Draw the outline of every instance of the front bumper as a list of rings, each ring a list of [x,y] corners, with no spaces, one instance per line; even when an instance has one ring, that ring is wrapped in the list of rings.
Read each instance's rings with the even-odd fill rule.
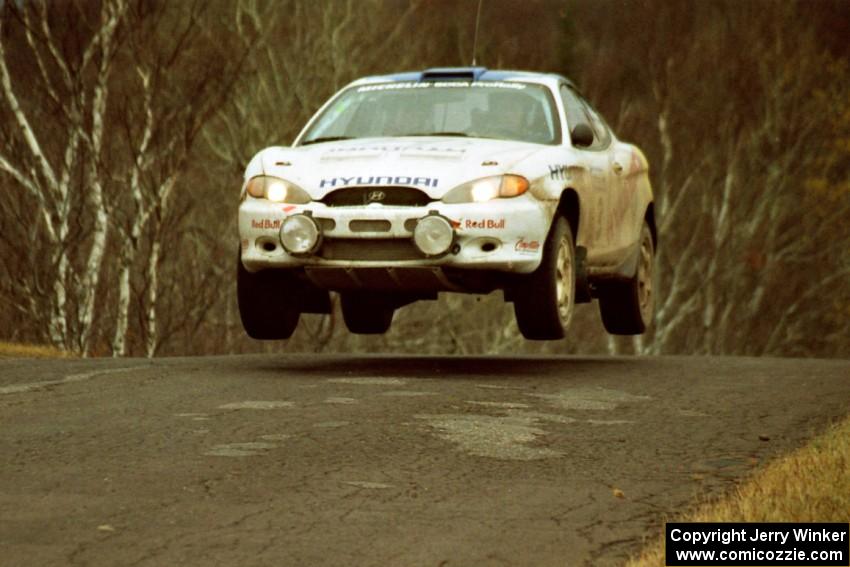
[[[527,194],[516,198],[495,200],[485,203],[445,204],[437,201],[421,207],[388,206],[373,204],[364,206],[332,207],[316,202],[305,205],[293,205],[249,198],[241,203],[238,216],[243,266],[250,272],[271,268],[304,268],[310,270],[341,268],[354,269],[384,268],[403,269],[407,268],[488,270],[529,274],[539,266],[550,219],[544,206],[533,196]],[[322,242],[313,254],[306,256],[289,255],[281,244],[279,231],[287,215],[310,213],[322,230]],[[418,220],[430,214],[439,214],[451,221],[455,235],[454,244],[448,253],[437,257],[426,257],[413,245],[413,231]]]

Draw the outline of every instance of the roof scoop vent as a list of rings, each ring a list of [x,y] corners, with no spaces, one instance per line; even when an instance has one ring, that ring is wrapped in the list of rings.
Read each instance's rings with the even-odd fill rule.
[[[487,69],[484,67],[457,67],[455,68],[434,68],[425,70],[422,74],[421,81],[473,81],[478,80]]]

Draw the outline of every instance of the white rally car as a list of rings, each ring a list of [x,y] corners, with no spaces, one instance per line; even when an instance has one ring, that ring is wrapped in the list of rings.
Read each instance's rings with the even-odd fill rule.
[[[395,309],[420,299],[435,299],[439,292],[487,293],[502,288],[506,301],[513,302],[519,330],[528,339],[558,339],[564,337],[576,303],[598,298],[604,327],[613,334],[640,334],[650,325],[653,311],[653,261],[657,238],[647,160],[637,147],[620,141],[569,80],[554,74],[489,70],[479,67],[438,69],[359,79],[342,89],[315,114],[290,147],[270,147],[259,152],[247,166],[238,214],[241,251],[238,263],[238,303],[246,333],[257,339],[286,339],[293,333],[301,313],[327,313],[332,308],[328,292],[338,292],[345,324],[354,333],[384,333],[390,328]]]

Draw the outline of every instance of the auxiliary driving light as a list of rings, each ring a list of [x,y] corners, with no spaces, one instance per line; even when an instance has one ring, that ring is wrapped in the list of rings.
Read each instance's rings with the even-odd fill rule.
[[[449,221],[443,217],[438,215],[431,215],[419,220],[414,230],[414,241],[419,250],[428,256],[436,256],[444,253],[449,250],[453,242],[454,236],[454,231]]]
[[[280,228],[280,239],[283,246],[290,254],[300,255],[309,253],[315,250],[319,242],[320,236],[319,228],[314,220],[309,216],[302,214],[298,214],[287,217]]]

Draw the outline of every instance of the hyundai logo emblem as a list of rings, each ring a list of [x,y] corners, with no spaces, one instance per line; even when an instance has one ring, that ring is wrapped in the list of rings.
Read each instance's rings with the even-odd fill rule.
[[[382,201],[386,198],[386,193],[382,191],[372,191],[367,194],[367,202],[377,202]]]

